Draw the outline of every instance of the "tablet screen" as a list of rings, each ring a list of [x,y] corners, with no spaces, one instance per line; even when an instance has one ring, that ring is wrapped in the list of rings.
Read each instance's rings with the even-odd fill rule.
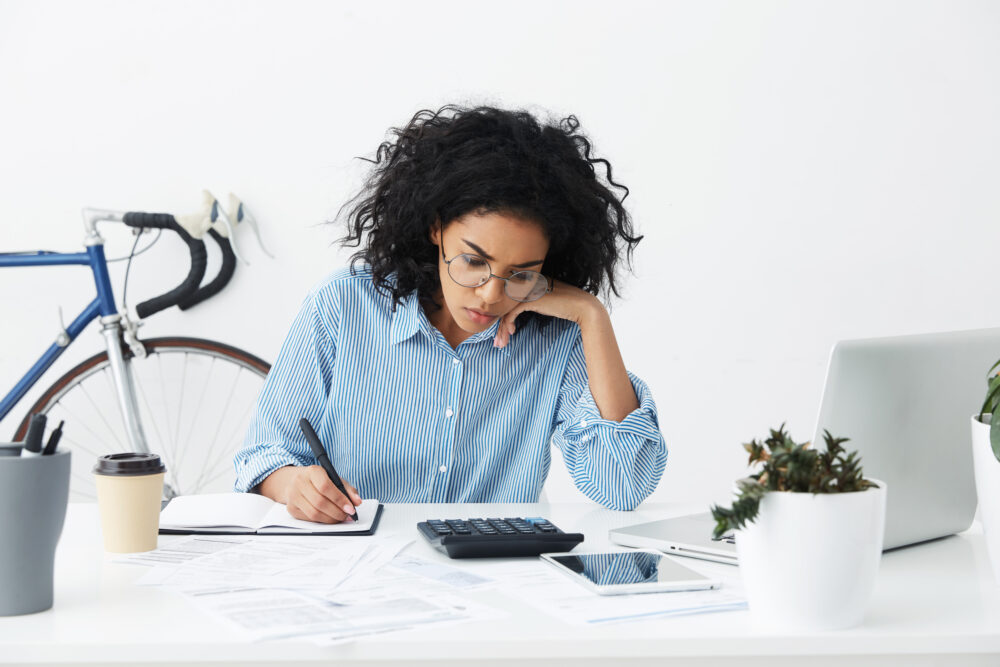
[[[552,560],[584,577],[596,585],[602,586],[643,583],[662,583],[706,579],[703,575],[681,565],[661,555],[647,552],[617,552],[610,553],[551,556]]]

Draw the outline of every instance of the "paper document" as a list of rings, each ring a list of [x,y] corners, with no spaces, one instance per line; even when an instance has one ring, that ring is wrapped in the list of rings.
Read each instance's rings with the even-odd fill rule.
[[[199,607],[250,638],[261,640],[303,638],[324,645],[334,644],[367,635],[407,629],[432,623],[453,622],[490,617],[490,611],[450,596],[429,597],[398,591],[393,595],[358,600],[353,604],[340,604],[321,600],[300,591],[244,588],[185,590],[185,596]]]
[[[460,589],[476,588],[494,583],[492,579],[476,574],[460,568],[433,562],[407,555],[400,555],[390,563],[394,567],[446,585],[453,588]]]
[[[572,581],[549,565],[536,561],[529,563],[498,564],[494,569],[496,579],[509,582],[503,588],[504,592],[519,599],[545,613],[573,624],[603,624],[677,615],[685,615],[742,609],[746,608],[746,601],[737,579],[723,579],[723,587],[715,590],[650,593],[626,595],[599,595]]]
[[[211,553],[229,548],[235,545],[242,544],[253,538],[238,536],[223,536],[203,536],[171,541],[167,544],[152,551],[126,554],[114,558],[114,562],[119,562],[149,566],[168,565],[178,565]]]
[[[254,537],[231,543],[227,548],[207,553],[176,564],[162,564],[138,580],[139,585],[167,586],[183,590],[194,588],[228,586],[322,590],[340,585],[369,553],[374,560],[388,561],[392,556],[381,556],[382,546],[376,543],[348,538],[260,538]],[[204,536],[195,539],[207,540]],[[395,546],[399,541],[390,541]]]

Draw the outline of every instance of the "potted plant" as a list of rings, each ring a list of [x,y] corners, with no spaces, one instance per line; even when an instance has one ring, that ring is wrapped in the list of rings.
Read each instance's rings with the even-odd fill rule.
[[[996,582],[1000,585],[1000,417],[996,417],[1000,412],[1000,361],[996,362],[987,373],[987,395],[978,415],[972,416],[972,438],[976,488],[979,501],[979,511],[987,546],[988,553]]]
[[[750,465],[760,465],[760,471],[737,482],[737,498],[731,507],[712,506],[716,540],[729,530],[734,530],[739,564],[751,614],[762,622],[784,628],[827,630],[846,628],[860,623],[873,588],[881,556],[884,532],[886,488],[883,482],[864,478],[857,452],[846,453],[842,445],[847,438],[835,438],[824,431],[825,451],[814,450],[809,443],[796,444],[782,426],[762,442],[745,443]]]

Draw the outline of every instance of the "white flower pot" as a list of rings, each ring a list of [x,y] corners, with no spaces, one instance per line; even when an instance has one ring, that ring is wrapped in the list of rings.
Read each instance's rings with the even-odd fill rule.
[[[763,497],[756,520],[735,534],[740,569],[751,613],[756,622],[785,629],[818,630],[842,629],[860,624],[873,589],[881,557],[885,523],[886,489],[884,482],[872,479],[879,487],[859,492],[824,494],[772,492]]]
[[[979,505],[979,514],[983,527],[987,550],[992,566],[995,581],[1000,585],[1000,462],[996,458],[991,448],[990,439],[990,424],[988,415],[986,423],[980,422],[976,414],[972,419],[972,438],[975,481]]]

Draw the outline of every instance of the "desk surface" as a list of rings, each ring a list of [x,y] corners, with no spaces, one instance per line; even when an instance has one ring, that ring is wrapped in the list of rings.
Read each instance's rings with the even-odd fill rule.
[[[512,612],[508,618],[402,632],[325,648],[304,642],[248,643],[172,591],[133,585],[145,569],[113,561],[101,548],[96,505],[71,504],[57,554],[54,609],[42,613],[17,617],[0,617],[0,663],[57,664],[85,662],[167,664],[283,664],[296,661],[367,666],[415,661],[457,664],[579,665],[662,664],[672,658],[687,665],[697,655],[697,664],[770,665],[833,664],[853,655],[852,665],[879,664],[939,664],[945,655],[947,664],[1000,665],[1000,587],[993,583],[979,525],[962,534],[884,554],[876,587],[863,625],[846,631],[823,633],[784,632],[758,627],[746,610],[596,627],[580,627],[546,616],[495,589],[468,593],[483,603]],[[563,529],[584,531],[587,540],[579,549],[605,548],[608,528],[685,513],[682,507],[648,503],[635,512],[614,512],[590,504],[512,505],[391,505],[387,504],[378,535],[416,537],[407,553],[460,566],[432,549],[415,534],[415,522],[428,518],[483,516],[547,516]],[[176,536],[161,536],[160,545]]]

